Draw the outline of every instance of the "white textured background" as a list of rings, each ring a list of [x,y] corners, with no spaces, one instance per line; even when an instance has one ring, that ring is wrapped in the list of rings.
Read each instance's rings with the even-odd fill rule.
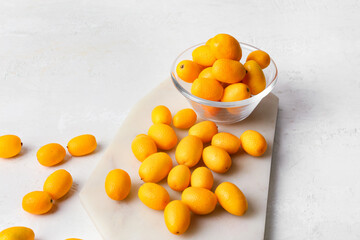
[[[11,133],[20,136],[25,146],[20,157],[8,160],[0,159],[0,229],[16,225],[25,225],[35,229],[37,240],[58,239],[77,237],[89,240],[101,239],[81,206],[77,194],[134,103],[167,77],[172,61],[179,52],[193,44],[204,41],[220,32],[230,33],[240,40],[264,49],[275,59],[280,71],[279,82],[274,92],[281,98],[273,163],[265,239],[285,240],[290,239],[360,239],[360,27],[360,1],[308,0],[238,1],[233,0],[215,1],[181,1],[65,0],[1,0],[0,5],[0,135]],[[76,186],[66,200],[59,202],[54,213],[44,218],[27,214],[21,208],[21,199],[26,192],[41,189],[45,177],[57,168],[65,168],[71,172]],[[39,165],[35,157],[38,147],[50,142],[58,142],[65,145],[70,138],[83,133],[94,133],[100,145],[96,153],[87,157],[70,159],[60,166],[49,169]]]

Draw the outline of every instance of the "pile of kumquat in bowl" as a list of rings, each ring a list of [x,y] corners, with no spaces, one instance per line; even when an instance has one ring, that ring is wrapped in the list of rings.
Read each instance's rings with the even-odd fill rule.
[[[221,123],[233,123],[238,122],[248,117],[264,97],[270,93],[276,84],[278,72],[275,63],[267,53],[251,45],[239,42],[233,37],[227,34],[219,34],[204,43],[198,44],[189,48],[180,54],[175,60],[172,66],[171,73],[171,77],[174,84],[181,94],[186,97],[194,109],[201,118]]]

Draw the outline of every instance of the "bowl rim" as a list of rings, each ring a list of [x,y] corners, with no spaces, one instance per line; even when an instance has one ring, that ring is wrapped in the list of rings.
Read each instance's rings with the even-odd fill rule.
[[[177,56],[172,64],[170,73],[172,81],[175,86],[180,92],[180,93],[188,99],[201,104],[214,107],[223,108],[241,107],[257,102],[259,102],[272,91],[277,82],[278,76],[278,70],[274,60],[270,56],[270,61],[274,66],[275,70],[275,74],[273,78],[270,83],[263,91],[256,95],[244,100],[231,102],[223,102],[207,100],[196,96],[192,94],[183,87],[181,85],[178,80],[175,76],[176,67],[176,63],[183,54],[191,49],[195,47],[200,46],[205,44],[205,42],[191,46],[183,51]],[[255,50],[262,50],[247,43],[239,42],[240,45],[244,45]]]

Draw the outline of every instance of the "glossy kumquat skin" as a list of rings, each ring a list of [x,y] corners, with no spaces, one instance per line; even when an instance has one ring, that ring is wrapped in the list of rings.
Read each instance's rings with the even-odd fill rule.
[[[61,169],[54,172],[50,175],[49,175],[44,184],[43,189],[46,192],[50,194],[52,199],[56,200],[61,198],[67,194],[71,188],[71,187],[73,183],[73,179],[70,173],[63,169]]]
[[[238,61],[241,59],[242,55],[242,50],[239,43],[235,38],[228,34],[219,34],[212,38],[212,39],[209,43],[211,50],[217,59],[230,59]]]
[[[205,148],[204,148],[202,156],[204,162],[207,167],[213,171],[219,173],[223,173],[227,172],[230,168],[232,164],[231,158],[227,152],[223,149],[219,147],[215,146],[209,146]]]
[[[209,38],[211,39],[208,39],[205,45],[211,46],[211,45],[213,38]]]
[[[66,155],[66,151],[64,147],[63,147],[59,144],[55,143],[51,143],[45,145],[38,150],[37,154],[37,158],[40,164],[47,167],[53,166],[63,161]]]
[[[265,52],[261,50],[257,50],[252,52],[248,55],[248,56],[246,60],[247,61],[253,60],[257,62],[262,69],[266,68],[270,63],[270,56]]]
[[[219,59],[217,60],[216,60],[212,68],[212,73],[215,78],[220,82],[232,84],[233,83],[237,83],[244,79],[245,75],[246,75],[246,71],[243,65],[239,62],[234,60],[228,59]]]
[[[191,89],[191,93],[197,97],[212,101],[218,101],[222,99],[223,93],[224,90],[222,85],[216,80],[210,79],[205,79],[197,78],[193,83]]]
[[[216,124],[214,122],[210,121],[203,121],[196,124],[189,129],[189,135],[195,136],[201,139],[203,143],[207,143],[211,141],[212,137],[217,133],[218,133],[218,128]]]
[[[194,166],[200,161],[202,153],[203,148],[203,144],[202,140],[198,137],[196,136],[190,135],[185,137],[181,140],[176,148],[175,155],[176,160],[178,164],[185,165],[189,167],[193,167]]]
[[[73,156],[83,156],[87,155],[91,153],[96,149],[97,145],[96,139],[93,135],[89,134],[85,134],[83,135],[82,135],[75,137],[68,142],[67,146],[69,153]]]
[[[166,106],[160,105],[156,107],[152,110],[151,117],[152,121],[155,125],[157,123],[161,123],[165,124],[170,125],[172,120],[172,116],[170,111]]]
[[[214,180],[212,172],[206,167],[198,167],[192,172],[191,177],[191,186],[193,187],[197,187],[204,188],[210,190],[212,188]]]
[[[194,110],[193,110],[189,108],[185,108],[187,109],[183,109],[177,112],[173,118],[173,124],[176,128],[183,129],[187,129],[193,126],[195,123],[197,119],[197,115]]]
[[[239,150],[241,143],[239,138],[234,135],[230,133],[224,132],[220,132],[213,136],[211,143],[211,145],[219,147],[223,149],[230,154],[234,154]]]
[[[27,194],[23,197],[22,204],[23,209],[27,212],[33,214],[39,215],[44,214],[50,211],[53,205],[53,201],[50,194],[44,191],[34,191]]]
[[[12,227],[5,229],[4,230],[0,232],[0,240],[34,240],[35,236],[35,235],[32,229],[25,227],[19,226],[15,226],[17,227]]]
[[[221,101],[224,102],[228,102],[239,101],[250,98],[251,96],[250,90],[248,86],[246,84],[242,83],[236,83],[228,86],[224,89],[224,93],[222,98]]]
[[[133,153],[137,159],[141,162],[145,160],[146,158],[152,154],[157,152],[157,148],[156,144],[152,138],[144,134],[138,134],[132,142],[131,147]]]
[[[141,179],[145,182],[151,182],[156,183],[160,181],[166,177],[169,173],[173,166],[171,157],[166,153],[164,152],[159,152],[151,155],[144,160],[140,166],[139,171],[139,175]]]
[[[192,55],[193,61],[202,66],[207,67],[212,66],[215,61],[216,61],[216,57],[215,56],[211,50],[210,46],[206,45],[202,45],[193,50]]]
[[[2,135],[4,136],[0,136],[0,158],[9,158],[14,157],[20,153],[22,147],[22,143],[20,138],[18,136],[14,135]]]
[[[220,204],[225,210],[232,214],[237,216],[241,216],[244,215],[248,208],[248,204],[247,200],[245,196],[242,192],[235,184],[228,182],[223,182],[216,188],[215,193]]]
[[[128,173],[125,171],[121,169],[114,169],[110,171],[106,177],[105,182],[105,190],[108,196],[112,199],[118,201],[122,200],[126,198],[130,192],[131,188],[131,179]]]
[[[154,124],[149,128],[148,132],[148,136],[150,136],[154,141],[159,149],[165,150],[169,150],[176,146],[178,140],[175,132],[173,128],[166,124],[160,123],[156,123],[158,124]]]
[[[202,69],[198,64],[190,60],[183,60],[178,64],[176,68],[176,72],[180,79],[181,79],[186,82],[191,83],[197,78]]]
[[[167,180],[169,187],[175,191],[182,191],[188,187],[190,183],[191,173],[189,167],[188,167],[184,165],[178,165],[171,169],[171,170],[169,173]]]
[[[244,66],[247,71],[247,72],[242,82],[248,86],[251,94],[256,95],[263,91],[266,87],[266,79],[264,74],[260,66],[254,60],[250,60],[245,63]]]
[[[176,200],[172,201],[165,207],[164,214],[165,223],[167,227],[170,232],[176,235],[183,234],[188,228],[190,224],[191,218],[191,214],[189,209],[186,204],[179,200]]]
[[[200,72],[199,76],[198,77],[198,78],[207,79],[217,80],[214,76],[212,72],[212,67],[208,67],[206,68]]]
[[[189,208],[193,213],[200,215],[205,215],[211,213],[215,208],[217,203],[217,199],[215,194],[209,190],[204,188],[194,187],[187,187],[183,192],[181,198],[182,202],[184,202]]]
[[[267,143],[263,135],[262,136],[259,132],[252,130],[246,130],[240,137],[241,145],[244,151],[249,154],[256,157],[260,157],[261,156],[266,152],[267,148]]]
[[[169,194],[165,188],[155,183],[145,183],[139,188],[138,192],[138,196],[141,201],[148,207],[155,210],[164,210],[167,205],[170,201],[170,197]]]

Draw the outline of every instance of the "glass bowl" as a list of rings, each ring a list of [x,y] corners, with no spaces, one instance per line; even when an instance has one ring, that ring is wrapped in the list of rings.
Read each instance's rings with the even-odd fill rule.
[[[244,100],[233,102],[220,102],[203,99],[191,94],[191,84],[184,81],[179,78],[176,72],[176,67],[181,60],[192,60],[192,52],[196,47],[206,44],[202,43],[191,47],[182,52],[175,60],[171,68],[171,78],[175,86],[182,95],[188,100],[200,118],[220,123],[230,124],[241,121],[248,117],[264,97],[268,95],[273,89],[277,81],[278,71],[275,62],[271,59],[269,66],[263,70],[266,80],[266,88],[260,93],[256,95],[253,95],[249,98]],[[242,49],[242,58],[240,61],[243,65],[249,53],[259,49],[248,44],[239,42]]]

